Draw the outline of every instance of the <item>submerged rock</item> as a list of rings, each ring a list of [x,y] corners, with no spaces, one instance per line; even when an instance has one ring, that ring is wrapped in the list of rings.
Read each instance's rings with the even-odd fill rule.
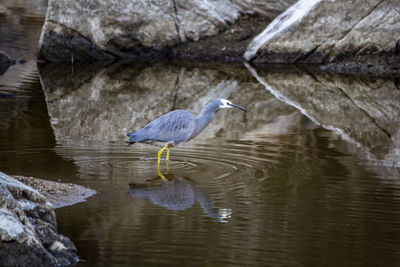
[[[39,193],[34,189],[20,182],[1,172],[0,173],[0,266],[65,266],[70,265],[78,261],[77,253],[75,246],[68,238],[57,233],[57,226],[56,217],[53,206]]]
[[[295,2],[295,0],[287,0],[283,1],[273,0],[266,1],[254,0],[239,1],[235,0],[202,0],[198,1],[170,0],[160,0],[156,1],[144,0],[133,1],[129,0],[115,1],[86,1],[50,0],[46,19],[39,43],[39,50],[38,57],[43,60],[55,62],[69,62],[87,60],[110,60],[116,58],[152,57],[156,55],[165,55],[170,53],[169,48],[189,42],[195,42],[201,39],[218,35],[227,29],[245,14],[258,14],[263,17],[264,24]],[[231,38],[226,46],[245,37],[240,33]],[[219,42],[218,46],[205,45],[209,53],[218,52]],[[247,39],[258,32],[246,32]],[[240,55],[244,52],[244,46]],[[173,54],[179,54],[176,50]],[[181,57],[186,53],[180,53]],[[243,26],[247,28],[247,23]]]
[[[248,61],[275,63],[324,63],[343,60],[353,56],[363,56],[368,57],[372,54],[382,54],[388,56],[399,55],[400,27],[400,14],[398,0],[363,0],[351,1],[339,0],[335,1],[315,0],[301,0],[292,6],[270,23],[267,28],[250,43],[244,57]]]

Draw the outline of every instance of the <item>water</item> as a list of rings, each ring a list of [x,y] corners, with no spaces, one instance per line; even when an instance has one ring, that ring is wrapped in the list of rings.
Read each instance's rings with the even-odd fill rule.
[[[325,73],[316,73],[296,68],[256,68],[239,65],[162,63],[117,63],[106,66],[97,64],[36,66],[30,45],[25,56],[26,63],[13,66],[0,79],[0,128],[0,170],[4,172],[78,184],[95,189],[98,193],[86,202],[56,210],[59,232],[71,238],[76,245],[81,261],[78,266],[182,265],[237,266],[341,266],[346,265],[369,266],[397,266],[400,261],[400,213],[399,146],[399,81],[395,78],[385,77],[343,76]],[[157,176],[156,159],[158,148],[140,144],[127,148],[125,133],[172,109],[183,108],[198,114],[205,102],[219,96],[228,98],[233,102],[249,109],[248,113],[232,110],[219,111],[211,125],[196,139],[172,150],[169,175],[164,161],[161,168],[170,182],[165,183]],[[1,40],[0,49],[20,51],[27,43]],[[34,45],[40,33],[38,23],[19,32],[36,32],[29,43]],[[29,10],[15,16],[33,16]],[[45,15],[39,8],[38,22]],[[0,23],[11,23],[5,16]]]

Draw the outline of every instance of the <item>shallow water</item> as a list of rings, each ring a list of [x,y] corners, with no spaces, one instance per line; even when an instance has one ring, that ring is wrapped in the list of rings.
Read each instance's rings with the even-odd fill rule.
[[[257,69],[240,65],[157,63],[128,63],[76,65],[48,65],[37,68],[32,57],[27,57],[27,62],[10,68],[0,79],[3,96],[0,100],[0,170],[9,174],[16,174],[79,184],[95,189],[98,193],[86,202],[56,210],[59,232],[71,238],[76,245],[82,261],[77,266],[192,265],[331,266],[353,265],[370,266],[397,266],[400,261],[400,227],[399,124],[399,100],[398,80],[391,78],[344,76],[284,68]],[[156,157],[158,148],[139,144],[127,148],[125,133],[143,126],[150,120],[172,109],[183,108],[198,114],[206,101],[221,96],[249,109],[248,113],[232,110],[219,110],[211,125],[196,139],[172,150],[169,175],[164,162],[163,171],[170,182],[166,183],[157,176]]]

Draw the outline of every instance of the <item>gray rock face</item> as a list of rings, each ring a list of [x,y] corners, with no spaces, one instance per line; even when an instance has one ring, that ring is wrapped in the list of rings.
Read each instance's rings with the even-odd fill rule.
[[[400,6],[397,0],[365,0],[351,1],[339,0],[335,1],[317,0],[301,0],[292,6],[279,16],[260,34],[250,43],[244,57],[248,61],[253,60],[257,62],[280,63],[323,63],[340,60],[345,56],[358,55],[367,55],[379,53],[395,54],[399,52],[398,44],[400,40]]]
[[[173,0],[160,0],[156,1],[144,0],[133,1],[129,0],[115,1],[104,1],[100,0],[88,1],[80,0],[71,2],[67,0],[50,0],[46,20],[39,43],[38,58],[53,62],[62,61],[70,62],[76,60],[109,60],[115,58],[147,57],[156,54],[168,53],[167,48],[191,41],[197,41],[202,38],[214,36],[225,30],[245,13],[250,14],[258,13],[270,20],[295,1],[291,0],[282,1],[272,0],[262,2],[258,0],[237,1],[229,0],[205,0],[195,1]]]
[[[65,266],[75,263],[78,259],[75,246],[69,239],[57,233],[56,217],[52,205],[41,195],[35,190],[0,172],[0,266]]]
[[[263,15],[266,19],[271,20],[276,17],[285,10],[292,5],[298,1],[296,0],[279,0],[281,1],[273,0],[232,0],[233,3],[241,7],[244,12],[251,13],[255,12]]]

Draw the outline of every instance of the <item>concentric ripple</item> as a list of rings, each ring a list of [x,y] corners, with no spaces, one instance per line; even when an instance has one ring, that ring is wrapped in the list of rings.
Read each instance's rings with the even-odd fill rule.
[[[219,144],[186,144],[171,149],[169,167],[170,173],[189,178],[196,181],[207,180],[210,186],[221,188],[225,187],[234,189],[245,185],[241,180],[251,177],[261,180],[266,178],[271,167],[277,162],[277,158],[282,156],[282,151],[289,153],[297,148],[271,142],[262,144],[250,142],[227,141]],[[71,160],[79,167],[79,171],[83,180],[87,176],[94,176],[109,179],[110,175],[128,178],[134,182],[147,180],[157,176],[157,147],[139,144],[129,147],[112,144],[100,147],[88,145],[77,148],[59,146],[55,148],[57,154],[64,158]],[[164,153],[161,163],[161,169],[163,173],[168,173],[167,166],[165,159],[166,153]]]

